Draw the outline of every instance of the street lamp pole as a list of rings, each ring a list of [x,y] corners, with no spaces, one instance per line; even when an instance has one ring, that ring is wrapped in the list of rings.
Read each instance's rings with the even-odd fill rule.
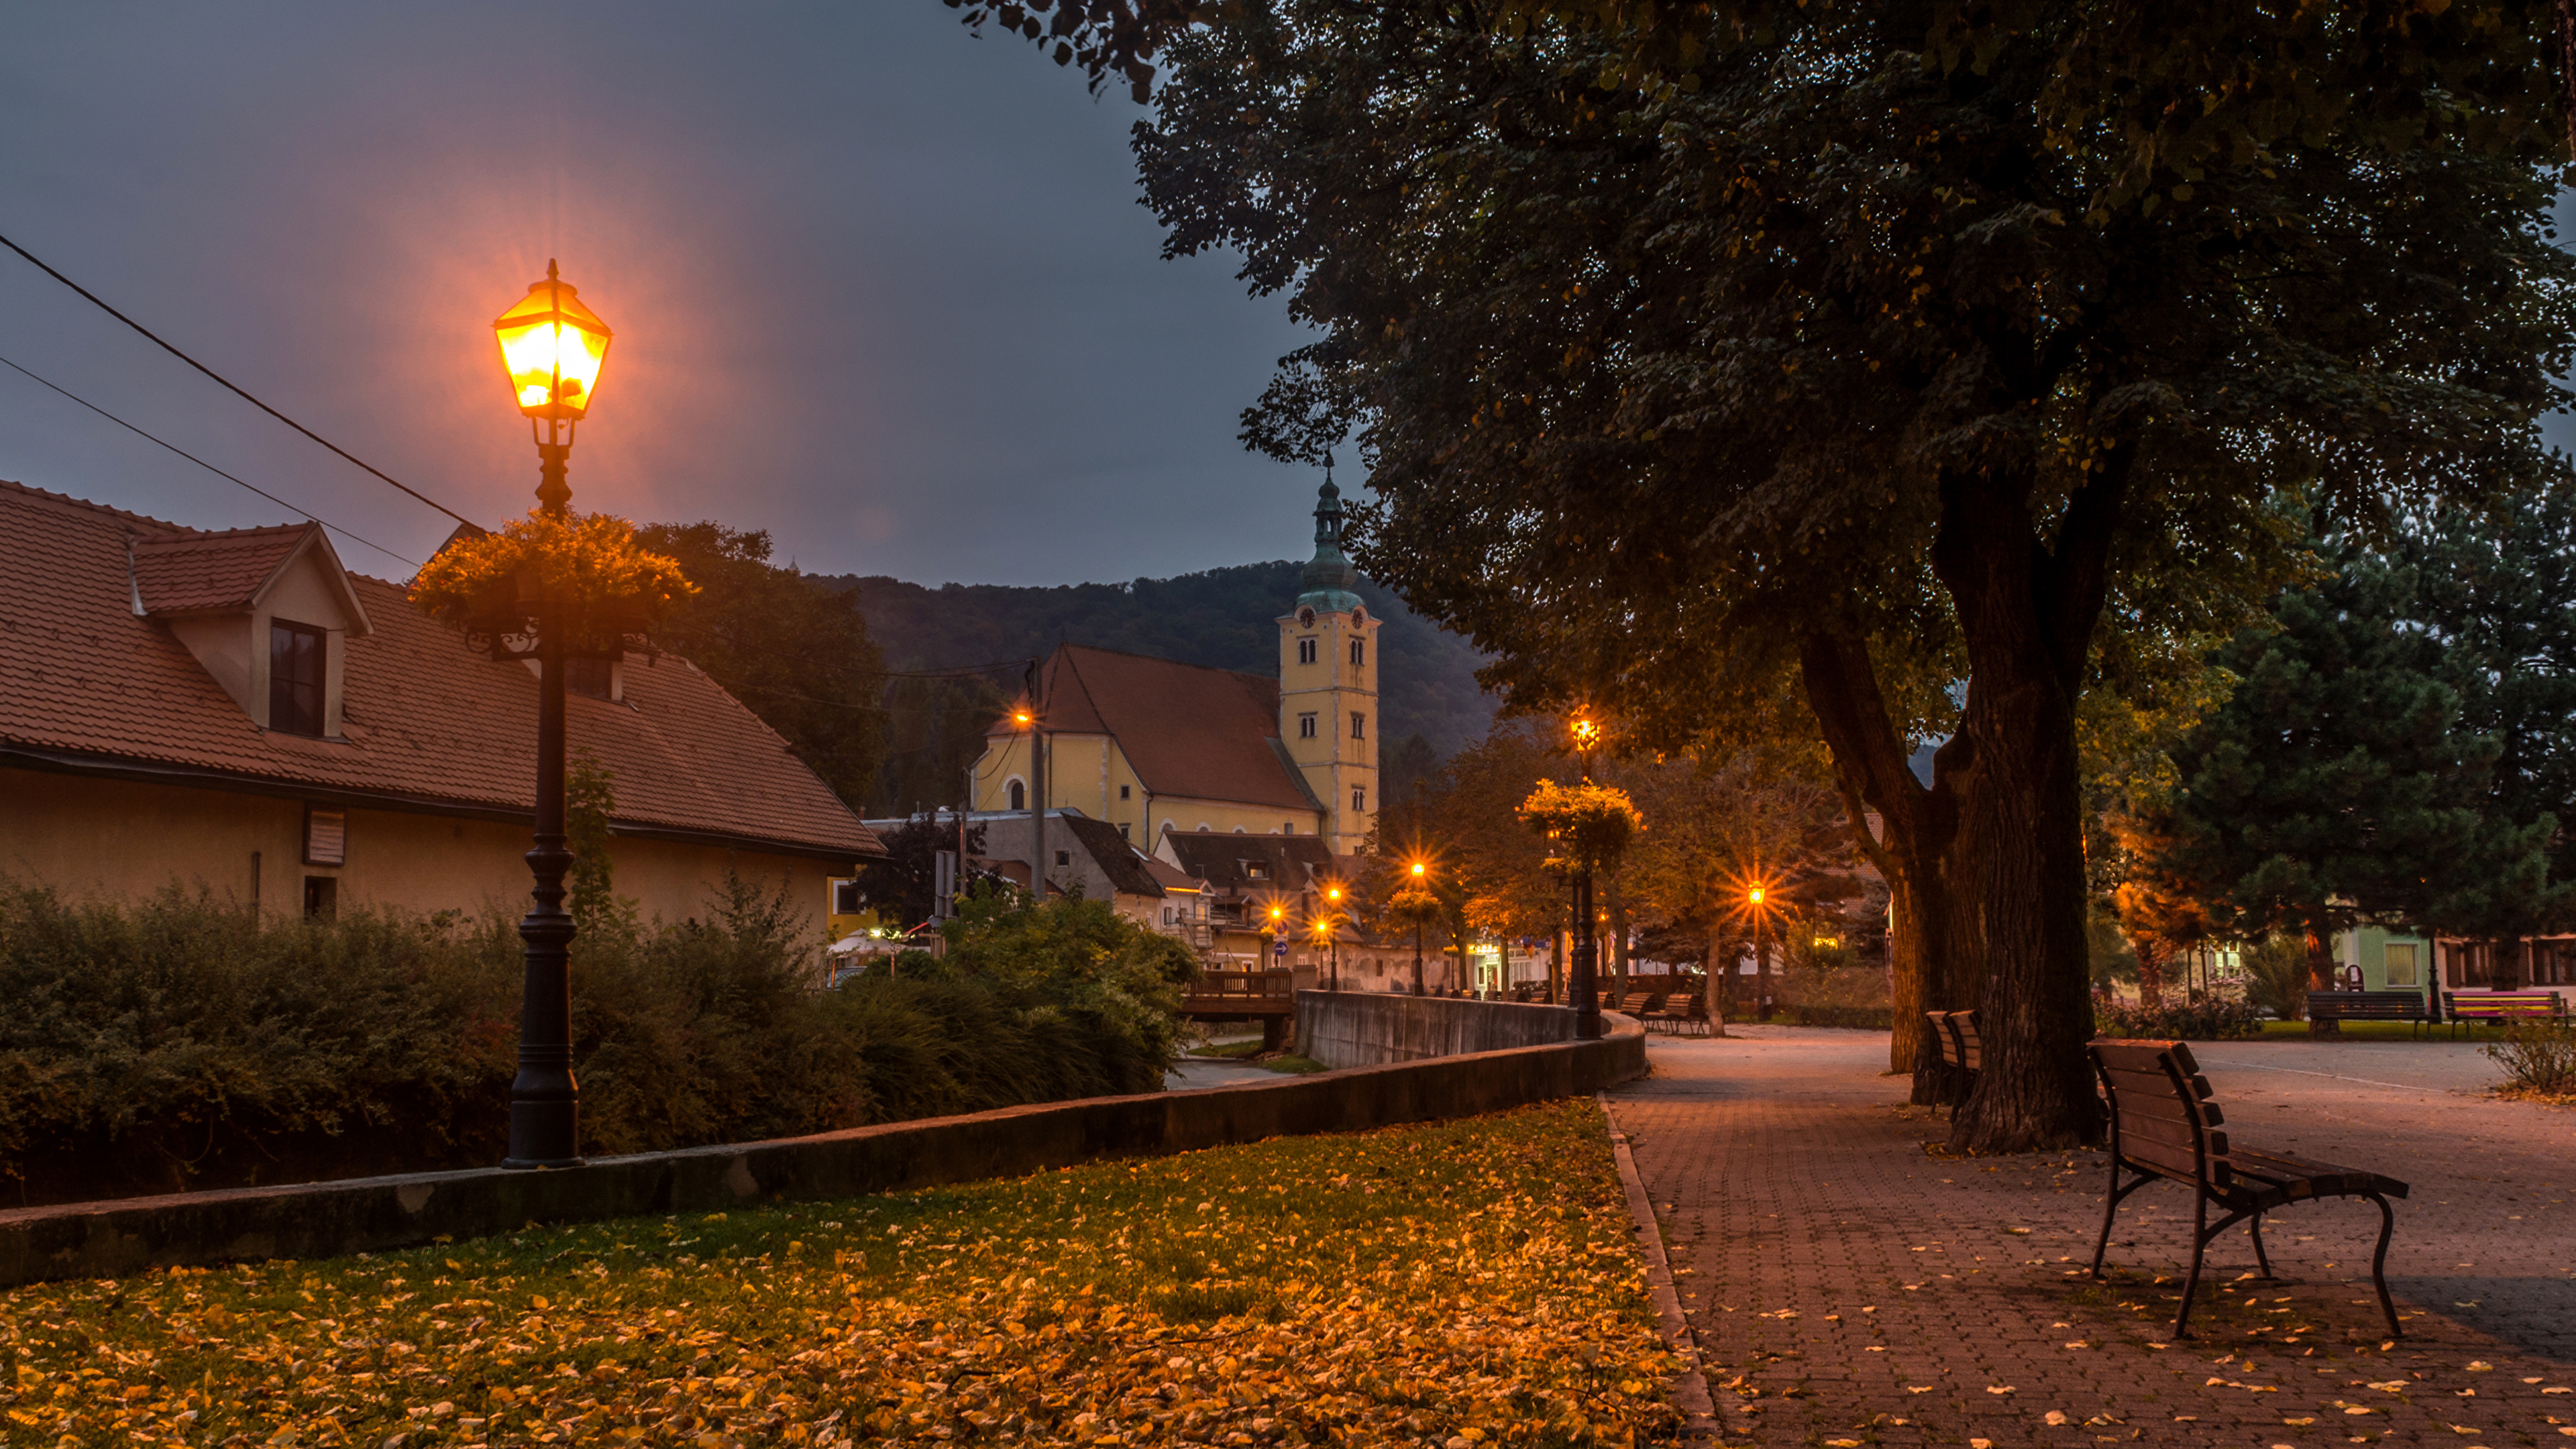
[[[569,949],[576,927],[563,906],[565,876],[573,860],[566,837],[566,626],[560,600],[548,595],[540,578],[536,603],[539,666],[539,720],[532,849],[525,855],[532,874],[532,907],[519,926],[525,946],[521,1045],[512,1090],[507,1168],[578,1166],[578,1085],[573,1071],[569,995]],[[561,523],[569,516],[568,458],[574,429],[592,400],[611,334],[603,322],[583,304],[550,259],[547,278],[493,324],[522,412],[544,431],[537,436],[541,481],[536,494],[544,516]]]
[[[1576,1038],[1588,1039],[1600,1036],[1600,1016],[1596,977],[1597,947],[1594,918],[1592,862],[1578,844],[1574,889],[1577,932],[1573,955],[1570,989],[1576,1012]],[[1598,739],[1599,726],[1586,717],[1577,717],[1571,725],[1583,784],[1589,785],[1589,752]]]

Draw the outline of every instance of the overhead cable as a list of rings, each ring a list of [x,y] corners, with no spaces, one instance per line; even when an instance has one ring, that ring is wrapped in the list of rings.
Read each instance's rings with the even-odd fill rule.
[[[415,568],[421,567],[418,562],[318,516],[256,486],[117,416],[1,355],[0,363],[99,415],[181,457],[265,499],[388,557]]]
[[[59,272],[5,236],[0,236],[0,246],[4,246],[204,375],[356,467],[460,523],[480,528],[480,525],[360,459],[236,385]]]

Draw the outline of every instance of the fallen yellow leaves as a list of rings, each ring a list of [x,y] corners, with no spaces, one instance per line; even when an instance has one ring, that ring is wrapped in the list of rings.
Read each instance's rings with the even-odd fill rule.
[[[1578,1101],[1452,1124],[1343,1137],[1294,1139],[896,1196],[526,1232],[512,1238],[314,1264],[278,1262],[25,1289],[0,1297],[0,1332],[16,1371],[0,1398],[10,1441],[208,1445],[239,1443],[405,1449],[474,1445],[834,1446],[902,1439],[1005,1444],[1282,1446],[1399,1441],[1463,1449],[1622,1444],[1669,1435],[1679,1422],[1661,1387],[1674,1366],[1653,1327],[1598,1108]]]

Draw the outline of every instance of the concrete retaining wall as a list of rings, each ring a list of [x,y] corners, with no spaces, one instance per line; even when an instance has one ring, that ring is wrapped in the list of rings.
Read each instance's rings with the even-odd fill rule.
[[[1631,1020],[1605,1015],[1613,1033],[1605,1038],[1343,1071],[1223,1089],[1080,1100],[786,1139],[605,1159],[568,1171],[513,1172],[495,1168],[128,1199],[0,1212],[0,1287],[63,1278],[119,1276],[158,1266],[267,1258],[312,1259],[515,1231],[527,1225],[730,1207],[754,1199],[830,1199],[1028,1173],[1104,1158],[1168,1154],[1277,1136],[1347,1131],[1464,1116],[1587,1093],[1645,1074],[1644,1034]]]
[[[1330,992],[1306,990],[1297,993],[1296,1036],[1298,1051],[1331,1068],[1348,1068],[1570,1042],[1574,1040],[1574,1012],[1571,1007],[1369,992]]]

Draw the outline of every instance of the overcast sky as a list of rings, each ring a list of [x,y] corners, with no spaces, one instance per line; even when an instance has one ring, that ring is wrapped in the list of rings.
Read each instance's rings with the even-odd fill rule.
[[[1305,553],[1315,479],[1239,449],[1234,421],[1299,334],[1276,299],[1247,299],[1228,259],[1158,260],[1159,230],[1137,201],[1126,131],[1141,113],[1122,95],[1096,98],[1022,42],[972,38],[938,0],[840,0],[840,4],[12,5],[0,21],[0,233],[357,456],[486,524],[529,507],[536,457],[501,376],[489,326],[553,258],[617,334],[596,407],[571,460],[576,505],[651,520],[715,519],[767,531],[804,568],[926,581],[1050,583],[1152,576]],[[237,401],[17,258],[0,251],[0,355],[338,525],[420,560],[452,525]],[[282,522],[290,515],[0,368],[0,476],[203,527]],[[409,567],[341,540],[352,568],[402,578]]]

